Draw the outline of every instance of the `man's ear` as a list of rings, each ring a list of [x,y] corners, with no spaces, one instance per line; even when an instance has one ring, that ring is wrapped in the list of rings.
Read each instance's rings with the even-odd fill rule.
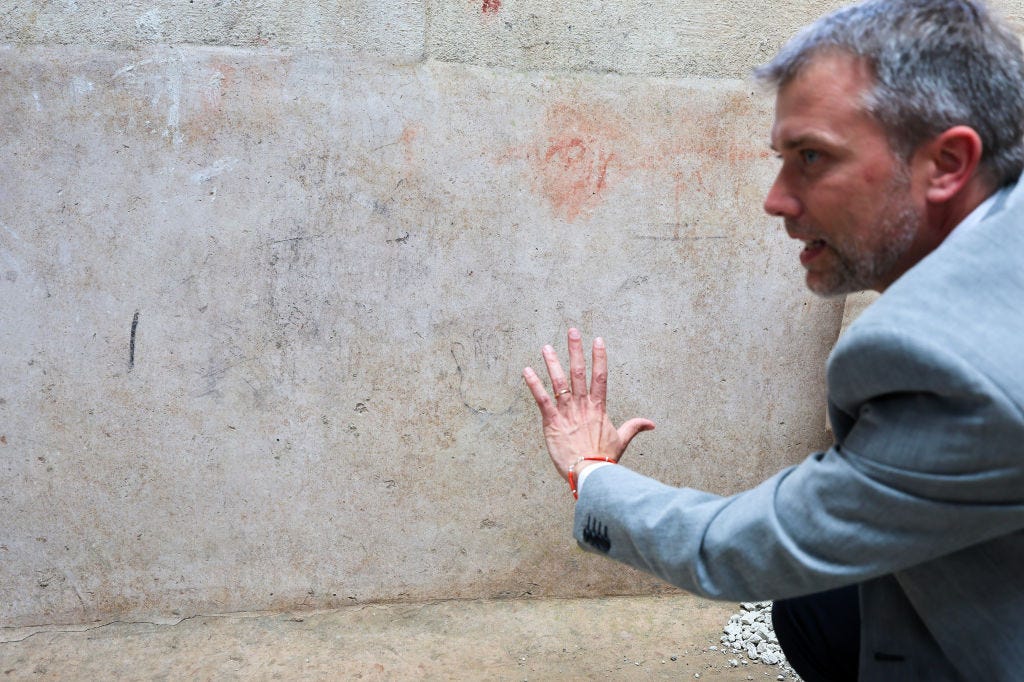
[[[957,195],[976,175],[982,153],[982,143],[979,135],[972,127],[959,125],[948,129],[925,144],[921,150],[924,154],[928,163],[928,173],[926,195],[927,200],[932,203],[945,203]]]

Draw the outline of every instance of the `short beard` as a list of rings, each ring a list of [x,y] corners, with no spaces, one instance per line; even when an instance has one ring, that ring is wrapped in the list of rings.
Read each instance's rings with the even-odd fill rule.
[[[908,201],[909,189],[909,174],[903,168],[892,180],[885,192],[886,207],[875,227],[875,234],[881,238],[881,245],[873,249],[860,240],[847,244],[829,244],[837,258],[837,267],[817,282],[809,285],[812,292],[822,297],[832,297],[873,288],[883,281],[887,281],[898,262],[908,251],[922,223],[919,213]]]

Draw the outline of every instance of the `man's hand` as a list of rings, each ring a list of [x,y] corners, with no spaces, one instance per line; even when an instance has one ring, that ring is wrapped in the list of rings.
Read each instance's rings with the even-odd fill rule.
[[[606,414],[607,364],[606,349],[602,339],[597,338],[593,341],[591,383],[588,391],[586,366],[580,332],[572,327],[568,334],[568,340],[571,380],[565,376],[554,349],[548,344],[542,352],[555,396],[554,401],[548,394],[541,380],[532,368],[524,368],[523,376],[540,409],[547,448],[558,473],[567,480],[569,468],[581,457],[607,457],[617,462],[631,441],[638,432],[654,429],[655,425],[650,420],[637,418],[629,420],[616,429]]]

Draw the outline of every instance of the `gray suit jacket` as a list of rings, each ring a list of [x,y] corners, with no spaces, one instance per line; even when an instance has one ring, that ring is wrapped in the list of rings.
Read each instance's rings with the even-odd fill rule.
[[[575,535],[582,546],[650,572],[678,586],[712,598],[740,601],[785,598],[859,582],[862,619],[861,680],[1024,680],[1024,184],[998,200],[984,221],[966,230],[955,229],[942,245],[897,281],[848,329],[828,361],[829,408],[836,444],[745,492],[728,497],[664,485],[620,466],[602,467],[589,475],[576,508]]]

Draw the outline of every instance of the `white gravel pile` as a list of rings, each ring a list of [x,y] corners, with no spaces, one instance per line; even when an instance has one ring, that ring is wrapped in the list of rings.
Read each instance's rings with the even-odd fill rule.
[[[779,667],[781,673],[778,679],[799,679],[786,660],[773,629],[771,613],[772,601],[746,602],[740,604],[741,612],[731,615],[728,623],[724,628],[720,640],[726,653],[742,654],[752,661]],[[730,665],[736,666],[739,662],[736,658],[730,660]]]

